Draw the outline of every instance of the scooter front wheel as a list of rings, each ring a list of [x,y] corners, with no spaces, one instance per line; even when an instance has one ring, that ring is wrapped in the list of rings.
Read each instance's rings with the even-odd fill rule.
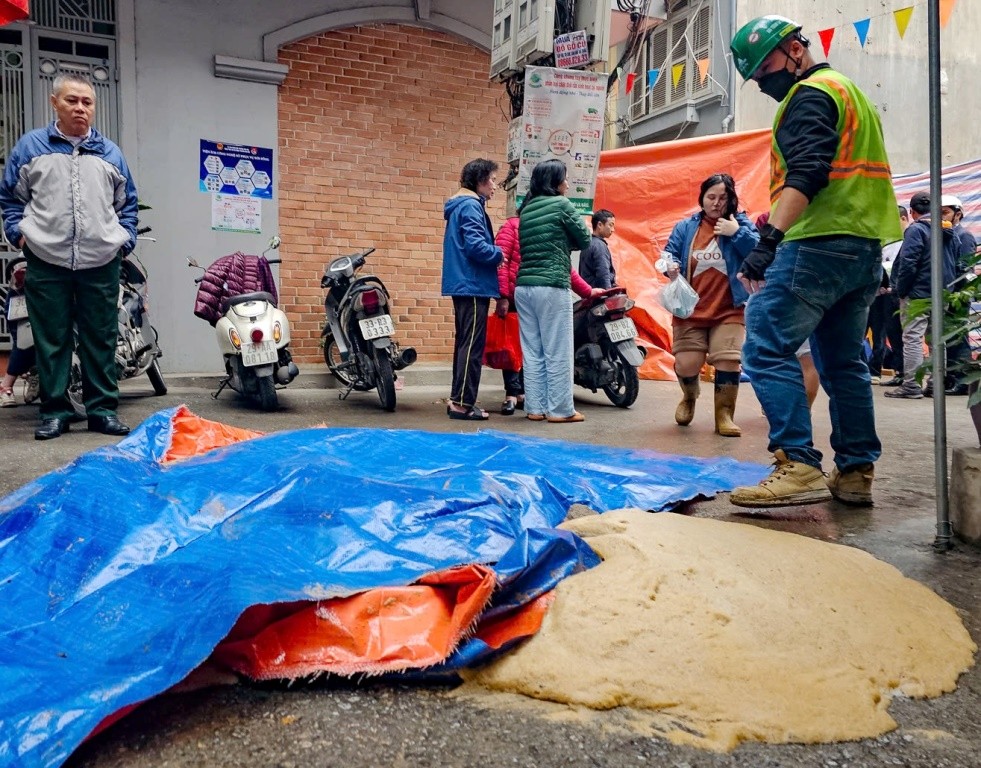
[[[265,376],[257,379],[257,398],[261,410],[266,411],[275,411],[278,407],[278,397],[274,381],[272,376]]]
[[[611,382],[603,386],[603,391],[614,405],[621,408],[628,408],[635,402],[639,394],[639,376],[636,368],[625,360],[615,349],[607,358],[614,370],[614,376]]]

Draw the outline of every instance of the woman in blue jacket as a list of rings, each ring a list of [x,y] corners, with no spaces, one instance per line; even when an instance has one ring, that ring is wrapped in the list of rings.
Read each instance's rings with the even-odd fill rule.
[[[744,213],[739,212],[734,180],[727,174],[715,174],[702,181],[698,199],[700,211],[675,225],[662,256],[669,261],[667,276],[672,279],[683,274],[700,297],[691,316],[684,319],[673,317],[673,350],[676,373],[684,395],[676,410],[675,419],[679,425],[688,425],[694,417],[695,401],[699,395],[699,373],[706,361],[715,367],[715,430],[719,435],[737,437],[742,433],[733,418],[740,377],[741,348],[745,337],[744,307],[749,295],[736,276],[742,262],[760,238],[756,228]]]
[[[476,406],[486,335],[487,318],[490,298],[498,296],[497,266],[502,261],[502,250],[495,244],[492,225],[486,210],[486,203],[496,191],[497,163],[486,159],[476,159],[467,163],[461,173],[461,189],[444,204],[445,229],[443,247],[442,295],[452,297],[455,322],[455,337],[451,391],[447,412],[450,419],[483,420],[488,418],[487,412]]]

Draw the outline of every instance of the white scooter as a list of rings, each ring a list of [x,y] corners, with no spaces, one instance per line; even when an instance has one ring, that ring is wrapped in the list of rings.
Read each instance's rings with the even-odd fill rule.
[[[222,280],[223,296],[221,302],[224,314],[215,323],[217,341],[225,363],[226,377],[221,380],[218,389],[212,396],[216,399],[226,386],[258,403],[263,411],[272,411],[278,407],[277,385],[286,386],[300,373],[289,352],[290,329],[286,314],[277,307],[273,296],[265,291],[260,291],[228,296],[228,283]],[[267,251],[278,249],[282,241],[278,236],[273,238],[261,257],[271,264],[282,262],[279,258],[266,258]],[[199,283],[208,279],[208,271],[216,267],[217,262],[194,282]],[[188,258],[188,266],[204,269],[192,258]]]

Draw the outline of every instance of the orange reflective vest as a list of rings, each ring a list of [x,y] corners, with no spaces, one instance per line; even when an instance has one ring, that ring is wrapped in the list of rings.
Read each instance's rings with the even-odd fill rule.
[[[853,82],[837,71],[826,68],[795,84],[779,107],[775,116],[771,149],[771,180],[770,184],[771,212],[775,209],[786,180],[787,166],[776,139],[786,106],[799,87],[813,87],[827,94],[836,102],[839,117],[837,125],[840,141],[829,175],[829,184],[815,196],[799,218],[786,232],[784,240],[797,240],[822,236],[847,235],[881,240],[882,245],[902,239],[902,232],[880,120],[871,102]]]

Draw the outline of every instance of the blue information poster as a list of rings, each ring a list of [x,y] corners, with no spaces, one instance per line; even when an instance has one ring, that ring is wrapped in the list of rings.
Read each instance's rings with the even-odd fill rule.
[[[200,145],[199,188],[202,192],[226,194],[271,199],[273,186],[273,149],[267,148],[201,140]]]

